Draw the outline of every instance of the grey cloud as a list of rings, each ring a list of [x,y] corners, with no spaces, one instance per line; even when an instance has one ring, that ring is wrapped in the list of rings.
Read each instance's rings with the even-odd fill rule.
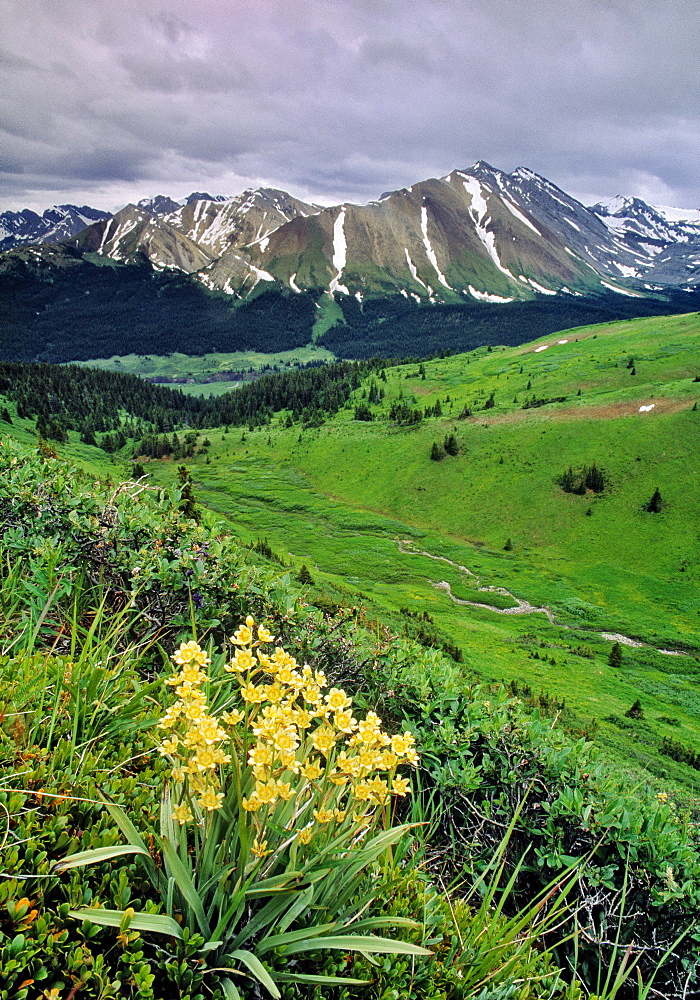
[[[484,158],[508,171],[523,163],[570,191],[600,196],[656,190],[688,207],[699,204],[700,66],[696,51],[700,9],[681,0],[669,0],[662,6],[615,0],[317,0],[291,6],[286,0],[254,0],[234,5],[227,0],[162,0],[150,9],[137,0],[108,5],[79,0],[60,8],[33,0],[5,0],[10,15],[3,43],[9,59],[0,64],[0,119],[10,124],[3,141],[8,170],[0,175],[1,207],[14,207],[34,189],[62,190],[66,202],[73,190],[88,198],[92,187],[103,199],[130,184],[162,189],[198,176],[221,191],[217,178],[267,182],[326,200],[362,200]]]

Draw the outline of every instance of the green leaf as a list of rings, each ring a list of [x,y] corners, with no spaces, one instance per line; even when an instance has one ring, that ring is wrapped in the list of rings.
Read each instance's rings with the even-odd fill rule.
[[[256,956],[251,952],[239,949],[232,952],[226,956],[226,960],[236,960],[245,965],[252,974],[261,984],[265,986],[272,996],[279,1000],[281,994],[275,983],[267,970]]]
[[[330,930],[337,926],[336,922],[318,925],[315,927],[307,927],[299,930],[273,935],[262,939],[256,946],[256,952],[260,955],[279,947],[286,947],[288,944],[318,936],[325,934]]]
[[[368,985],[371,981],[357,979],[346,977],[341,977],[284,973],[276,973],[276,979],[285,982],[297,982],[309,984],[348,985]]]
[[[170,842],[167,838],[160,838],[165,862],[167,867],[171,869],[178,888],[194,912],[201,932],[208,940],[211,936],[211,928],[205,913],[202,901],[198,894],[190,874]]]
[[[226,1000],[241,1000],[240,994],[233,982],[227,977],[220,980],[220,984],[222,987]]]
[[[116,845],[116,846],[94,849],[73,854],[53,864],[50,872],[59,873],[74,868],[86,865],[94,864],[120,856],[130,854],[149,854],[145,849],[134,845]]]
[[[153,914],[137,913],[131,918],[130,925],[131,929],[148,932],[165,934],[182,940],[182,931],[178,923],[169,916],[161,914]],[[124,916],[124,911],[86,907],[79,910],[70,910],[68,915],[76,919],[85,920],[104,926],[120,927]]]
[[[307,939],[287,946],[287,953],[291,954],[303,951],[322,950],[326,948],[350,951],[361,951],[371,953],[391,953],[430,956],[432,952],[422,947],[401,941],[372,936],[348,935],[340,935],[331,937]]]

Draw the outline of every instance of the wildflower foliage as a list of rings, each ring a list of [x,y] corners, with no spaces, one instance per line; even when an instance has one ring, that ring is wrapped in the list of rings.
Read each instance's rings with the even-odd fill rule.
[[[209,684],[209,658],[195,641],[183,643],[173,657],[179,671],[165,683],[175,688],[177,698],[158,724],[165,735],[159,751],[173,760],[173,818],[179,823],[206,823],[206,813],[222,808],[225,794],[221,787],[233,779],[242,809],[250,814],[256,837],[254,851],[262,857],[266,850],[266,831],[275,817],[275,826],[284,815],[284,828],[306,845],[328,825],[365,831],[373,824],[376,810],[409,791],[409,780],[396,772],[401,765],[418,763],[411,732],[390,736],[382,730],[378,716],[372,712],[359,722],[353,714],[352,701],[339,687],[328,690],[325,675],[299,663],[280,646],[270,653],[273,636],[249,617],[232,638],[236,650],[224,669],[233,679],[225,710],[217,717],[209,713],[205,689]]]
[[[393,872],[390,850],[411,828],[391,825],[392,801],[409,793],[409,780],[397,771],[418,761],[411,732],[388,736],[374,712],[359,720],[353,714],[352,699],[340,688],[328,687],[324,673],[299,663],[281,647],[274,648],[273,635],[249,616],[232,637],[233,653],[229,659],[218,657],[215,664],[195,640],[182,643],[172,658],[177,671],[164,681],[177,695],[158,723],[160,752],[172,765],[162,801],[159,843],[165,870],[155,864],[139,832],[120,806],[106,806],[130,844],[66,857],[56,868],[64,870],[133,852],[144,864],[166,910],[165,914],[128,913],[128,924],[135,930],[159,933],[184,942],[201,935],[201,961],[209,966],[227,997],[238,998],[238,988],[226,972],[258,981],[274,996],[280,996],[277,982],[288,980],[311,981],[306,975],[273,971],[260,960],[274,951],[288,956],[301,952],[332,950],[430,955],[424,947],[366,932],[389,927],[420,927],[412,919],[367,916],[369,905]],[[80,919],[122,928],[126,912],[88,907],[70,913]]]

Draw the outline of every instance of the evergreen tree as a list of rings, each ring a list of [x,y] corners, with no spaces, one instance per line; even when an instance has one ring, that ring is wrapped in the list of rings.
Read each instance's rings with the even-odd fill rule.
[[[459,452],[459,445],[454,434],[448,434],[444,441],[444,451],[451,456],[456,456]]]
[[[512,541],[510,537],[508,537],[504,546],[504,550],[507,551],[512,551],[513,547],[513,545]]]
[[[625,713],[625,716],[634,719],[642,719],[644,716],[644,712],[639,699],[637,699],[632,705]]]
[[[189,471],[185,465],[180,465],[177,470],[178,474],[178,479],[181,485],[181,497],[179,509],[185,517],[189,518],[196,521],[200,521],[200,516],[196,506],[191,477]]]
[[[445,456],[445,452],[441,446],[437,442],[433,442],[430,455],[431,460],[436,461],[441,461]]]
[[[311,586],[315,583],[306,565],[303,563],[297,576],[297,580],[304,585]]]
[[[615,642],[612,647],[609,654],[608,662],[611,667],[618,668],[622,667],[622,649],[619,642]]]
[[[652,496],[645,506],[644,509],[648,512],[657,513],[661,511],[663,503],[659,488],[657,486]]]

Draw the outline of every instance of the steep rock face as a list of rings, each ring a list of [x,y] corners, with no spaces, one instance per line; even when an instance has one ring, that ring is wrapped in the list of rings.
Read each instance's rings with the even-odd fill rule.
[[[157,216],[164,216],[177,211],[182,207],[182,203],[174,200],[168,196],[159,194],[152,198],[147,199],[143,199],[137,203],[137,207]]]
[[[188,200],[187,204],[166,215],[164,221],[215,256],[219,256],[230,249],[263,241],[279,226],[299,216],[303,217],[316,213],[316,208],[276,189],[245,190],[241,195],[225,201],[204,199]]]
[[[128,205],[109,219],[92,226],[81,233],[71,242],[80,249],[97,253],[121,261],[135,261],[147,259],[155,269],[174,268],[190,273],[197,271],[209,264],[214,257],[202,247],[157,217],[134,205]]]
[[[655,208],[638,199],[619,198],[587,208],[545,178],[522,166],[508,174],[481,160],[471,167],[387,193],[365,205],[348,204],[321,209],[273,188],[250,189],[232,199],[195,192],[179,204],[163,194],[130,206],[80,232],[72,245],[123,261],[148,260],[156,269],[175,268],[192,274],[209,288],[242,297],[273,287],[299,292],[309,289],[363,297],[400,294],[418,301],[455,302],[474,300],[501,303],[557,294],[577,295],[612,291],[631,296],[644,295],[666,286],[692,287],[700,283],[700,212]]]
[[[512,194],[507,198],[487,165],[478,165],[470,171],[455,171],[443,179],[431,179],[391,193],[365,206],[348,205],[320,210],[312,225],[303,226],[297,221],[281,226],[261,248],[246,247],[259,266],[293,288],[323,287],[334,293],[365,294],[399,293],[433,301],[456,301],[466,296],[489,301],[509,301],[566,289],[591,286],[591,268],[581,256],[569,250],[543,211],[534,217],[530,206],[515,205]],[[605,226],[592,215],[593,223],[607,237]]]
[[[26,209],[20,212],[5,212],[0,214],[0,252],[25,244],[60,242],[73,236],[94,223],[109,218],[109,213],[85,206],[59,205],[45,210],[41,216],[30,210]]]

